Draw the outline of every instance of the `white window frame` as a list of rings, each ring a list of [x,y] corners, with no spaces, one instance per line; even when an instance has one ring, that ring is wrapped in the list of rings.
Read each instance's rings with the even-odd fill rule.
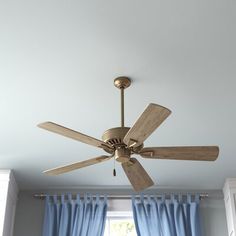
[[[131,211],[108,211],[107,214],[106,225],[108,228],[108,233],[110,233],[110,225],[109,221],[112,220],[130,219],[133,219],[133,212]],[[108,236],[113,236],[111,235],[105,235]]]

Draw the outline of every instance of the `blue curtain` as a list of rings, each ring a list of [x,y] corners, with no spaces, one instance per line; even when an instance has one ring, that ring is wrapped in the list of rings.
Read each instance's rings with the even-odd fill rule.
[[[106,219],[107,207],[107,198],[96,195],[97,196],[85,195],[83,201],[78,194],[76,200],[72,200],[71,193],[66,196],[63,195],[59,197],[57,196],[51,197],[47,196],[46,199],[45,213],[43,231],[43,236],[102,236],[104,232],[105,223]]]
[[[179,196],[171,195],[171,198],[168,198],[163,195],[161,199],[153,196],[144,196],[142,195],[138,197],[133,197],[132,203],[133,213],[137,235],[140,236],[202,236],[202,231],[200,226],[199,205],[199,195],[191,196],[192,195],[183,196]]]

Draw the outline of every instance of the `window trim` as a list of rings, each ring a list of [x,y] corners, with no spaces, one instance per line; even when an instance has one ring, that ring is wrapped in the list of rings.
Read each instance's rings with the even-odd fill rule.
[[[105,229],[106,231],[106,227],[108,228],[107,231],[108,231],[108,235],[111,236],[110,233],[110,220],[116,220],[129,219],[133,220],[133,212],[131,211],[107,211],[107,213]]]

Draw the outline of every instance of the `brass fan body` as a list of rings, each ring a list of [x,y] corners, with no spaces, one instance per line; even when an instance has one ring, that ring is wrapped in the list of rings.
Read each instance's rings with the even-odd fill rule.
[[[107,129],[102,136],[102,140],[107,144],[113,147],[114,149],[113,151],[105,148],[104,146],[103,150],[111,154],[115,153],[114,154],[116,161],[123,163],[129,161],[132,154],[137,153],[143,148],[143,144],[142,144],[137,147],[132,148],[132,147],[129,148],[123,141],[124,138],[127,133],[130,129],[129,127],[114,127],[116,128]]]
[[[157,159],[188,160],[201,161],[213,161],[217,159],[219,152],[218,146],[203,146],[171,147],[144,147],[144,142],[162,123],[172,112],[167,108],[156,104],[150,103],[138,119],[131,128],[124,126],[124,90],[131,85],[131,80],[125,76],[114,79],[114,85],[120,90],[121,96],[121,126],[106,130],[102,136],[102,141],[95,138],[52,122],[45,122],[38,125],[39,127],[58,134],[102,149],[111,155],[103,155],[90,159],[51,169],[45,171],[44,173],[51,175],[56,175],[68,172],[109,160],[114,157],[116,161],[121,163],[124,171],[135,191],[141,191],[155,184],[136,158],[130,156],[134,154],[140,155],[142,158]]]

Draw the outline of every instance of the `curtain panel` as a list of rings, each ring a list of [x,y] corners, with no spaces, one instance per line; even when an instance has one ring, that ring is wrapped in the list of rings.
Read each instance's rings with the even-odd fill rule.
[[[56,196],[52,196],[54,197],[47,196],[46,199],[45,213],[43,229],[43,236],[102,236],[104,232],[105,222],[106,222],[107,204],[107,198],[98,195],[94,196],[87,194],[82,198],[80,198],[79,193],[74,201],[71,194]]]
[[[137,235],[140,236],[202,236],[202,232],[200,222],[199,209],[199,205],[200,199],[199,195],[191,196],[193,195],[177,195],[179,196],[171,195],[170,199],[163,195],[161,198],[159,198],[152,196],[144,196],[142,195],[137,197],[133,197],[132,202],[133,213]]]

